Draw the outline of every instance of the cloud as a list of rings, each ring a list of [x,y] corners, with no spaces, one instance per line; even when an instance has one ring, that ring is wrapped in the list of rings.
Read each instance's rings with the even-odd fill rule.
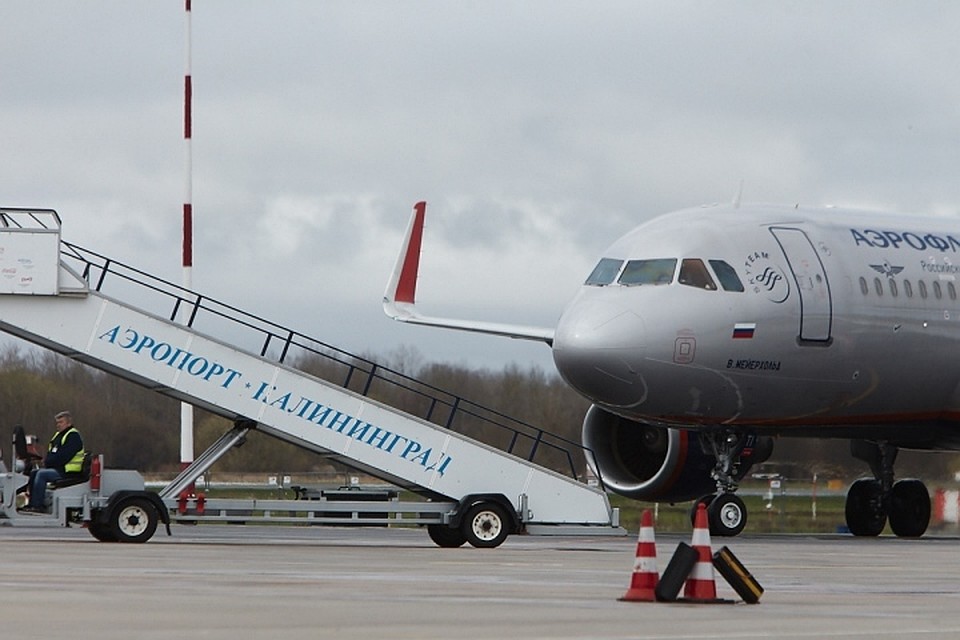
[[[548,2],[262,3],[209,0],[193,4],[193,202],[195,213],[195,286],[203,292],[352,349],[384,351],[410,343],[430,358],[494,366],[517,360],[551,366],[548,348],[399,325],[381,315],[380,301],[412,204],[429,201],[421,293],[431,311],[509,322],[552,324],[604,248],[626,231],[662,212],[733,198],[742,180],[746,201],[863,204],[896,211],[955,215],[960,197],[960,85],[951,81],[960,46],[953,32],[960,6],[939,2],[927,11],[895,3]],[[0,11],[0,76],[0,204],[58,208],[66,239],[179,282],[182,203],[185,195],[181,97],[184,67],[183,5],[106,0],[95,4],[7,2]]]

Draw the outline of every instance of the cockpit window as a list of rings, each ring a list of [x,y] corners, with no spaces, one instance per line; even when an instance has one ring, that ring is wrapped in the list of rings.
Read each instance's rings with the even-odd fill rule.
[[[585,282],[586,285],[603,286],[611,284],[615,279],[624,261],[610,258],[602,258]]]
[[[708,290],[716,290],[716,285],[706,268],[703,262],[699,259],[683,259],[681,265],[679,279],[680,284],[691,286]]]
[[[721,260],[709,260],[709,263],[720,282],[721,285],[725,291],[744,292],[744,287],[734,268],[726,262]]]
[[[618,281],[623,285],[666,285],[672,282],[677,261],[674,257],[667,259],[632,260],[627,263]]]

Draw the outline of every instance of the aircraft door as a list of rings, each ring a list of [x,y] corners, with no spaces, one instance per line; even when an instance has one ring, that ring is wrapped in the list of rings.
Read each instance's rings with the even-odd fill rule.
[[[806,233],[802,229],[783,227],[771,227],[770,230],[778,242],[786,258],[799,292],[800,304],[800,317],[799,340],[809,342],[826,343],[831,340],[832,318],[832,302],[829,284],[825,270],[818,254]]]

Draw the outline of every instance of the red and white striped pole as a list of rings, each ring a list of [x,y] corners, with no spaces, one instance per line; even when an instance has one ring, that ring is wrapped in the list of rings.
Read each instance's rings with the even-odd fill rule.
[[[191,0],[185,0],[185,65],[184,88],[184,130],[185,152],[185,190],[183,208],[183,237],[182,246],[183,286],[188,290],[192,288],[192,224],[192,151],[191,147],[192,129],[192,89],[191,66]],[[190,465],[194,459],[194,425],[193,406],[185,402],[181,402],[181,470]]]

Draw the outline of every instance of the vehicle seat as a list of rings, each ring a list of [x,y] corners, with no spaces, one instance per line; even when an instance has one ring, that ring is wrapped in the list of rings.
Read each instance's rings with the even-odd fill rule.
[[[33,463],[43,458],[35,451],[31,451],[27,444],[25,433],[22,425],[16,425],[13,432],[13,441],[15,457],[18,459],[23,460],[29,463]]]
[[[86,451],[82,463],[82,467],[80,472],[72,473],[68,473],[61,478],[47,484],[52,489],[67,487],[85,482],[89,480],[92,462],[92,452]]]

